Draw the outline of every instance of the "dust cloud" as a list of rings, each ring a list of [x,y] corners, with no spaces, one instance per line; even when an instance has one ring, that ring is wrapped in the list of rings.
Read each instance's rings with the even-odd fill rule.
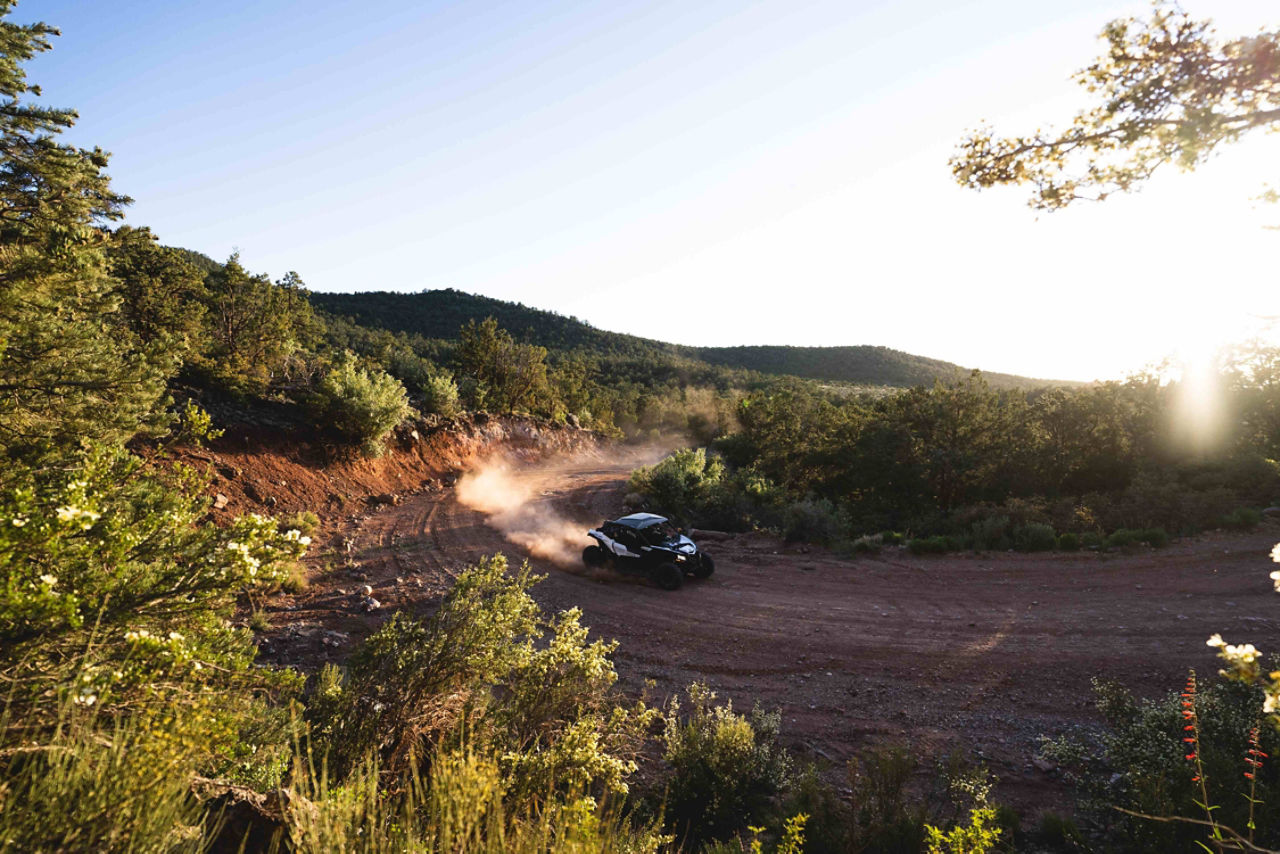
[[[456,496],[460,503],[486,515],[488,524],[503,534],[506,539],[537,557],[548,560],[565,569],[582,569],[581,551],[592,542],[585,534],[588,529],[599,524],[600,518],[570,519],[556,508],[554,486],[562,490],[566,479],[576,470],[600,465],[599,459],[588,455],[569,455],[538,463],[519,462],[504,458],[495,458],[481,463],[463,475],[456,484]],[[613,457],[625,456],[633,466],[652,464],[666,454],[670,447],[653,445],[612,452]]]
[[[486,514],[488,523],[503,534],[507,539],[535,556],[549,560],[564,568],[580,567],[582,549],[591,543],[585,535],[590,524],[569,520],[559,513],[543,495],[544,487],[550,479],[544,471],[533,467],[516,470],[510,462],[499,459],[484,463],[464,475],[455,486],[459,503]]]

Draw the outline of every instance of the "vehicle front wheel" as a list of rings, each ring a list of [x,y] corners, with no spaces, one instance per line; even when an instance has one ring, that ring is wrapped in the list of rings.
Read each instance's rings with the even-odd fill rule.
[[[710,556],[704,553],[699,555],[698,563],[692,573],[695,578],[702,579],[710,577],[714,571],[714,562]]]
[[[673,563],[667,562],[655,566],[650,573],[651,577],[656,584],[664,590],[673,591],[680,588],[683,582],[683,575],[679,568]]]
[[[596,545],[586,547],[583,551],[582,556],[583,563],[588,567],[593,568],[603,566],[607,559],[603,549]]]

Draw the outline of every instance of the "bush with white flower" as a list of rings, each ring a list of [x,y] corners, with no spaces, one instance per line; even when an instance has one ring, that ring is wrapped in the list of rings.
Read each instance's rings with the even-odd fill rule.
[[[0,495],[0,530],[0,671],[18,687],[9,697],[9,714],[24,716],[28,728],[55,724],[61,707],[46,701],[50,693],[96,715],[177,702],[203,715],[211,729],[224,729],[246,710],[247,696],[236,696],[237,685],[253,691],[297,686],[294,674],[251,667],[256,654],[251,633],[230,624],[238,594],[279,585],[306,551],[309,540],[298,531],[280,531],[274,518],[246,515],[221,528],[206,521],[209,500],[206,477],[182,466],[152,466],[119,447],[88,448],[61,469],[6,473],[10,488]]]

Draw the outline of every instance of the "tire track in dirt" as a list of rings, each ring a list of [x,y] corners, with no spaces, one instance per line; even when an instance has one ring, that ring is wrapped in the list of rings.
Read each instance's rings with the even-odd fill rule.
[[[620,641],[615,660],[623,689],[638,694],[651,679],[656,702],[698,679],[746,709],[754,702],[782,711],[784,737],[797,752],[839,763],[874,744],[899,743],[938,757],[955,748],[984,760],[1001,779],[999,796],[1020,807],[1065,805],[1065,794],[1056,778],[1030,765],[1041,735],[1056,735],[1075,725],[1097,723],[1089,679],[1114,677],[1149,697],[1178,688],[1187,667],[1217,669],[1204,639],[1217,630],[1231,641],[1248,640],[1268,650],[1280,647],[1280,604],[1267,577],[1267,553],[1280,535],[1274,527],[1248,535],[1212,535],[1130,555],[1093,554],[912,556],[904,550],[886,550],[880,557],[845,560],[817,548],[788,546],[758,533],[702,540],[717,561],[716,575],[669,593],[638,580],[601,572],[569,571],[533,557],[530,566],[546,576],[533,593],[550,610],[580,607],[594,635]],[[410,496],[403,504],[368,514],[356,532],[360,580],[322,579],[308,596],[332,609],[302,616],[359,636],[373,630],[388,611],[352,616],[325,587],[368,583],[386,607],[428,613],[462,567],[485,555],[504,551],[515,564],[526,555],[447,489]],[[533,508],[581,522],[583,530],[621,512],[625,480],[635,461],[585,460],[518,467],[513,474],[531,487]],[[324,653],[340,660],[346,645]]]

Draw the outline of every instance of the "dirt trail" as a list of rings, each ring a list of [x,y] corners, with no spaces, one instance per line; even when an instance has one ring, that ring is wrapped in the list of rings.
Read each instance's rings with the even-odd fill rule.
[[[1022,808],[1063,803],[1064,793],[1055,775],[1030,764],[1040,736],[1097,720],[1090,685],[1093,675],[1116,679],[1151,697],[1179,686],[1190,665],[1205,673],[1217,669],[1205,640],[1214,631],[1270,649],[1280,646],[1280,601],[1272,589],[1267,555],[1280,530],[1272,526],[1249,535],[1213,535],[1131,555],[969,555],[918,558],[896,549],[853,561],[753,533],[700,543],[717,559],[716,575],[669,594],[645,582],[560,568],[542,557],[530,561],[546,577],[534,595],[551,610],[578,606],[595,635],[620,641],[615,660],[625,689],[636,691],[653,679],[658,699],[700,679],[744,709],[754,702],[782,710],[785,739],[798,752],[840,763],[874,743],[910,744],[937,755],[955,748],[984,759],[1001,780],[998,796]],[[306,666],[343,658],[355,639],[369,633],[393,609],[430,612],[459,569],[480,556],[502,551],[515,561],[526,553],[448,488],[409,496],[402,505],[383,508],[360,522],[351,557],[358,566],[317,579],[305,595],[278,598],[273,607],[290,612],[264,648],[269,658]],[[597,457],[516,467],[511,472],[529,499],[522,514],[546,515],[586,528],[621,512],[625,481],[637,458]],[[357,592],[367,583],[381,609],[362,613]]]

